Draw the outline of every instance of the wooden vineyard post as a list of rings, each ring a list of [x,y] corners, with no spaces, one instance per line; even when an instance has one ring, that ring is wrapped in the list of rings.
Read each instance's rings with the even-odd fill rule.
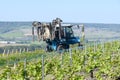
[[[84,67],[86,63],[85,62],[86,58],[85,60],[87,53],[87,45],[85,45],[85,54],[83,56],[83,65]],[[89,45],[88,46],[89,48]]]
[[[95,44],[95,40],[94,43],[94,54],[96,50],[95,48],[96,48]]]
[[[86,62],[85,64],[86,57],[86,54],[84,54],[83,57],[83,64],[85,67]]]
[[[97,51],[98,49],[99,41],[98,43],[97,41],[96,46]]]
[[[72,51],[73,50],[69,49],[70,57],[70,66],[72,66]]]
[[[101,42],[101,48],[104,54],[104,44],[105,43]]]
[[[75,53],[77,53],[77,48],[75,48]]]
[[[98,44],[97,40],[95,46],[95,47],[97,51]]]
[[[10,54],[12,54],[12,50],[10,50]]]
[[[16,53],[17,55],[18,51],[16,48]]]
[[[22,53],[22,49],[20,47],[20,53],[19,51],[20,55]]]
[[[26,65],[27,61],[25,57],[24,64],[24,79],[26,80],[26,75],[27,77],[26,73],[27,75],[26,71],[27,73],[26,69]]]
[[[5,50],[4,48],[3,55],[4,57],[5,54]]]
[[[88,52],[90,52],[91,43],[90,45],[89,43],[87,47],[84,48],[88,48]],[[86,53],[87,53],[87,52],[86,51]]]
[[[14,53],[14,49],[13,48],[11,53],[13,54]]]
[[[35,48],[35,53],[37,50],[37,48]]]
[[[25,48],[23,48],[23,52],[25,52]]]
[[[86,48],[87,48],[85,44],[85,50],[84,48],[85,52],[86,55],[87,52]]]
[[[100,42],[100,46],[102,50],[102,42]]]
[[[27,49],[27,53],[29,51],[28,47]]]
[[[16,67],[16,62],[14,62],[14,70]]]
[[[63,64],[63,53],[61,53],[61,68]]]
[[[104,47],[105,48],[104,46],[105,44],[103,41],[103,54],[105,51]]]
[[[75,53],[77,53],[78,50],[80,52],[81,47],[76,47],[75,49]]]
[[[44,55],[42,55],[42,80],[44,80]]]
[[[7,53],[7,57],[9,55],[10,51],[8,49]]]
[[[7,80],[11,80],[10,77],[10,72],[7,72]]]
[[[113,45],[111,41],[111,49]]]
[[[97,41],[95,41],[95,53],[97,50]]]

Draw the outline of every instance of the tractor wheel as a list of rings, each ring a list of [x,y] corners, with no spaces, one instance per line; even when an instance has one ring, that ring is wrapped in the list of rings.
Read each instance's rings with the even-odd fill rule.
[[[49,52],[52,51],[49,46],[48,44],[45,49],[45,52]]]
[[[48,46],[45,47],[45,52],[48,52],[49,50]]]
[[[79,48],[83,50],[83,44],[79,43],[78,46]]]
[[[64,49],[63,45],[59,45],[57,48],[57,52],[60,53],[62,53]]]

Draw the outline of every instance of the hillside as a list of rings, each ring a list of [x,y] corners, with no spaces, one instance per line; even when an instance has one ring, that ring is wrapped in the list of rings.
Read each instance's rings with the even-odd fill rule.
[[[110,40],[114,39],[112,40],[116,39],[114,40],[118,39],[119,41],[120,37],[120,31],[119,27],[120,29],[120,24],[92,24],[88,23],[90,24],[85,24],[86,30],[85,28],[86,32],[85,35],[86,33],[86,38],[91,39],[95,40],[93,39],[100,39],[109,40],[112,39]]]
[[[18,41],[27,40],[25,41],[30,40],[30,38],[25,36],[25,34],[32,32],[31,31],[31,25],[32,27],[31,22],[0,22],[0,40],[5,40]]]
[[[31,32],[32,22],[0,22],[0,40],[16,41],[31,41],[32,39]],[[111,39],[120,39],[120,31],[119,26],[120,28],[120,24],[104,24],[88,23],[84,23],[85,27],[85,34],[87,39],[91,40],[95,40],[98,39],[96,40],[102,39],[106,40]]]

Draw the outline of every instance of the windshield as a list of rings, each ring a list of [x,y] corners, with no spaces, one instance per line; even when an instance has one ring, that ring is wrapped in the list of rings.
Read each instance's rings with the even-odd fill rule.
[[[67,38],[74,37],[73,31],[71,27],[66,27],[66,36]]]

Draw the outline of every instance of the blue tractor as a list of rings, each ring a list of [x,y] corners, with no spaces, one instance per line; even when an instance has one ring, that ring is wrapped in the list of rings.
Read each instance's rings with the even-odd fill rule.
[[[65,24],[61,22],[63,21],[59,18],[56,18],[56,19],[51,22],[53,23],[43,23],[35,21],[34,20],[32,29],[33,39],[34,42],[34,27],[38,28],[37,29],[37,33],[38,39],[39,42],[41,40],[46,41],[47,45],[45,50],[48,51],[56,51],[61,52],[59,51],[65,50],[70,48],[70,45],[74,44],[78,44],[79,47],[83,47],[84,35],[84,26],[82,25],[83,26],[72,24]],[[81,33],[82,35],[80,39],[80,36],[75,36],[74,34],[73,27],[77,26],[75,27],[77,27],[76,30],[77,31],[79,31],[79,28],[82,27],[82,29]],[[80,34],[79,32],[78,34]]]

